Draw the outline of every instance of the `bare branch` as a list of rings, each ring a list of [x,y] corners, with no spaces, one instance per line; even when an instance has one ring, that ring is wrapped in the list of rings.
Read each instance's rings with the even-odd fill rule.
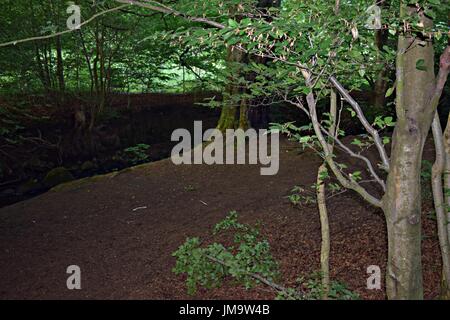
[[[206,18],[190,16],[164,5],[156,1],[150,1],[155,4],[145,3],[140,1],[130,0],[116,0],[116,2],[123,3],[131,5],[134,5],[152,10],[170,15],[179,16],[187,20],[194,22],[204,23],[219,29],[224,29],[225,25],[212,20]]]
[[[367,132],[371,135],[373,139],[382,161],[384,170],[389,171],[390,163],[389,159],[383,143],[376,129],[370,125],[358,103],[354,100],[348,92],[337,79],[332,75],[329,80],[332,85],[339,91],[342,96],[352,107],[355,111],[359,120],[363,125]]]
[[[329,132],[322,126],[320,126],[322,131],[334,140],[342,150],[346,152],[351,156],[355,158],[359,159],[366,163],[368,169],[373,178],[379,183],[383,190],[384,191],[386,191],[386,187],[385,183],[377,174],[370,160],[366,157],[360,154],[358,154],[354,152],[335,136],[329,134]]]
[[[309,112],[312,122],[315,133],[322,147],[325,156],[325,160],[335,176],[338,180],[340,184],[346,188],[353,190],[359,194],[367,201],[371,204],[377,207],[381,207],[382,203],[381,200],[375,197],[368,193],[368,191],[355,181],[344,176],[333,159],[333,155],[327,142],[323,134],[322,133],[317,115],[316,107],[316,103],[313,92],[307,95],[307,101]],[[311,80],[306,79],[308,83]]]
[[[0,43],[0,47],[4,47],[32,41],[43,40],[52,38],[79,30],[79,28],[77,29],[69,29],[59,32],[48,35],[43,36],[39,36],[10,41],[5,43]],[[94,15],[80,24],[79,26],[80,28],[85,25],[91,22],[97,18],[104,15],[112,12],[117,11],[129,6],[129,4],[126,4],[100,12]]]

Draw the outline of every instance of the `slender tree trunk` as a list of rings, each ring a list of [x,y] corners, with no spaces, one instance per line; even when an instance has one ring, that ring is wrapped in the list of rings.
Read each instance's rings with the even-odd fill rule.
[[[437,164],[437,168],[441,173],[440,178],[443,176],[444,186],[441,185],[443,180],[436,178],[436,189],[440,186],[437,184],[441,182],[440,189],[433,193],[435,197],[435,206],[440,208],[436,208],[438,222],[438,230],[441,247],[441,251],[443,263],[443,267],[441,289],[441,297],[450,301],[450,114],[448,117],[444,134],[442,135],[439,119],[436,112],[436,115],[433,124],[433,133],[435,137],[436,152]],[[447,73],[444,75],[445,79],[437,79],[443,83],[436,85],[443,87],[450,68],[450,50],[448,46],[446,50],[448,56],[446,58],[444,53],[440,61],[441,72],[447,64]],[[445,244],[445,236],[447,240]]]
[[[329,264],[330,248],[330,233],[328,213],[326,202],[326,184],[323,177],[327,175],[327,170],[326,161],[318,168],[317,183],[317,200],[321,226],[321,254],[320,259],[323,294],[322,299],[328,299],[330,287],[330,268]],[[328,131],[331,136],[335,136],[336,132],[337,102],[337,95],[334,89],[331,91],[330,108],[331,125]],[[332,150],[332,145],[330,145],[330,150]],[[340,8],[337,5],[336,8]]]
[[[444,144],[442,130],[438,114],[436,111],[432,125],[432,129],[436,152],[436,159],[432,169],[432,188],[436,214],[437,219],[438,235],[441,251],[441,255],[443,267],[442,272],[441,295],[442,299],[450,299],[450,240],[447,228],[448,223],[450,222],[447,217],[448,208],[444,199],[449,197],[444,196],[443,179],[444,168],[449,161],[450,154],[446,154]]]
[[[444,138],[443,142],[444,146],[444,150],[446,157],[445,156],[444,173],[444,187],[448,194],[450,193],[450,115],[449,118],[444,134]],[[448,195],[447,195],[445,200],[445,205],[447,209],[446,212],[446,217],[448,222],[447,225],[447,232],[450,238],[450,195]]]
[[[375,43],[377,47],[377,65],[383,64],[384,66],[378,74],[377,78],[374,85],[373,96],[373,104],[374,108],[378,114],[384,110],[385,106],[387,86],[388,85],[387,78],[388,76],[386,63],[382,60],[381,55],[384,46],[387,42],[388,36],[388,31],[381,29],[375,31]],[[389,9],[389,1],[385,0],[379,0],[375,2],[383,8]]]
[[[61,36],[57,36],[59,37],[56,37],[56,44],[57,60],[56,65],[57,63],[57,74],[58,82],[60,93],[64,94],[65,88],[64,69],[62,51]]]
[[[444,159],[445,161],[443,166],[444,194],[445,196],[442,205],[444,209],[441,224],[441,229],[446,227],[447,243],[447,251],[441,246],[441,252],[443,256],[443,268],[441,286],[441,298],[446,300],[450,300],[450,116],[449,114],[445,130],[442,140],[442,146],[444,150]],[[450,11],[448,14],[448,23],[450,27]],[[450,37],[448,40],[448,45],[450,45]],[[446,265],[445,260],[449,260]],[[441,232],[445,234],[444,230]],[[441,59],[441,65],[442,63],[442,57]],[[447,254],[447,257],[444,255]]]
[[[43,62],[44,72],[46,80],[46,82],[50,91],[54,88],[54,84],[53,84],[51,72],[50,73],[51,60],[50,55],[51,57],[51,49],[50,51],[47,44],[45,44],[43,50]]]
[[[62,102],[60,100],[61,96],[60,95],[64,93],[65,89],[64,70],[62,51],[62,47],[61,36],[55,36],[56,62],[56,80],[57,78],[59,92],[58,97],[58,102]],[[51,0],[49,4],[53,22],[58,26],[59,18],[59,4],[55,5],[53,0]]]
[[[330,286],[330,269],[329,265],[330,247],[330,234],[329,225],[328,212],[326,204],[326,187],[325,183],[323,179],[323,175],[327,173],[327,167],[325,162],[318,168],[317,183],[317,200],[319,212],[320,221],[321,225],[321,249],[320,262],[321,268],[322,290],[322,299],[328,299]]]
[[[83,34],[81,28],[78,32],[80,37],[80,41],[82,48],[84,57],[85,57],[86,64],[88,68],[90,80],[90,92],[92,96],[94,89],[94,76],[92,68],[91,61],[86,45]]]
[[[373,104],[374,108],[378,114],[384,110],[385,106],[387,86],[387,75],[388,77],[386,65],[384,65],[383,69],[379,72],[376,80],[374,85],[373,96]],[[383,62],[380,56],[380,52],[382,51],[387,39],[387,33],[383,30],[377,30],[375,34],[378,51],[377,64],[381,64]]]
[[[36,68],[39,75],[39,78],[43,86],[44,90],[48,93],[50,90],[50,84],[48,83],[48,79],[46,75],[45,68],[43,61],[42,61],[40,52],[39,48],[37,44],[35,44],[35,50],[36,64]]]

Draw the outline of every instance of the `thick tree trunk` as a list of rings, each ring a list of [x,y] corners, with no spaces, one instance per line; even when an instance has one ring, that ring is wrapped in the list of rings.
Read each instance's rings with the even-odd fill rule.
[[[227,61],[229,70],[231,70],[231,74],[228,81],[223,99],[223,103],[221,113],[217,127],[220,131],[224,131],[227,129],[234,129],[239,126],[240,120],[238,117],[242,114],[242,115],[246,117],[246,113],[241,113],[240,108],[242,104],[240,97],[242,91],[238,82],[238,78],[242,75],[240,64],[244,62],[245,54],[241,51],[240,51],[231,47],[227,49]]]
[[[219,130],[223,131],[227,129],[233,129],[238,127],[244,129],[250,127],[263,128],[268,125],[268,108],[264,107],[250,107],[248,99],[242,99],[236,98],[241,94],[245,93],[245,89],[239,88],[235,80],[241,77],[245,77],[247,81],[251,81],[252,75],[246,75],[241,72],[239,67],[237,72],[234,71],[234,75],[229,79],[229,83],[227,86],[220,118],[217,127]],[[229,47],[227,55],[227,60],[230,64],[237,63],[245,63],[249,58],[245,54],[237,52]],[[281,0],[257,0],[255,2],[258,9],[262,12],[272,7],[279,7],[281,3]],[[237,21],[241,18],[235,17]]]
[[[386,219],[388,235],[388,263],[386,279],[387,294],[389,299],[423,299],[422,282],[421,245],[421,205],[420,172],[423,146],[426,135],[420,133],[413,121],[409,122],[394,131],[394,142],[391,161],[391,169],[387,183],[387,189],[383,201],[383,208]]]
[[[394,130],[390,170],[387,181],[387,189],[383,201],[383,209],[386,217],[388,236],[388,262],[386,280],[387,295],[389,299],[423,299],[421,252],[421,191],[420,176],[423,147],[430,128],[434,112],[431,108],[427,109],[430,93],[434,91],[434,52],[432,43],[405,34],[399,36],[397,60],[397,99],[396,103],[397,119],[397,124]],[[431,25],[431,21],[422,14],[419,15],[425,25]],[[418,60],[423,60],[424,69],[419,70],[416,66]],[[409,12],[413,14],[416,10],[412,8]]]

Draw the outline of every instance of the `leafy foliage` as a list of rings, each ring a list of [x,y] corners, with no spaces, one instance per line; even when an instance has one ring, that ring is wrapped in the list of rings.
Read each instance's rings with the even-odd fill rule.
[[[173,253],[173,256],[177,258],[176,267],[172,270],[177,274],[186,274],[188,291],[191,295],[195,293],[199,285],[208,288],[218,287],[227,276],[231,277],[249,289],[260,282],[253,275],[260,275],[272,281],[279,277],[278,266],[270,253],[270,247],[268,241],[260,238],[260,233],[258,229],[238,222],[238,216],[236,212],[230,212],[226,219],[216,225],[214,229],[214,235],[224,232],[234,232],[234,245],[227,247],[219,243],[214,243],[202,248],[200,238],[190,238]]]
[[[132,164],[136,164],[144,162],[148,160],[149,156],[147,152],[150,147],[149,145],[145,144],[137,144],[136,146],[130,147],[123,150],[123,154],[124,158],[131,162]]]
[[[204,246],[199,238],[189,238],[172,255],[178,259],[172,272],[186,275],[186,282],[189,294],[195,294],[199,286],[210,288],[219,287],[226,278],[232,278],[236,283],[244,285],[248,289],[264,281],[277,289],[278,294],[276,299],[320,299],[323,295],[320,277],[316,275],[306,278],[298,278],[300,288],[284,288],[275,283],[280,277],[278,265],[270,253],[270,247],[268,241],[261,238],[259,229],[239,222],[237,213],[233,210],[225,219],[217,224],[214,228],[213,235],[218,236],[225,234],[232,235],[234,245],[226,246],[217,242]],[[358,299],[358,295],[352,292],[339,282],[331,282],[330,299]]]
[[[305,279],[301,277],[298,281],[302,284],[303,289],[308,292],[308,298],[313,300],[317,300],[322,299],[324,290],[321,280],[321,274],[318,272],[313,274],[309,277]],[[359,300],[359,295],[352,291],[347,288],[345,284],[337,281],[331,281],[328,295],[330,299],[341,300]]]

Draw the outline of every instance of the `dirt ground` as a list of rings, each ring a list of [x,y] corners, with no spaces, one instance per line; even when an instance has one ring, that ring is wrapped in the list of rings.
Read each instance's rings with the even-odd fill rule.
[[[187,295],[183,276],[176,276],[171,271],[176,261],[170,254],[191,235],[209,240],[212,227],[226,216],[229,211],[236,210],[244,222],[254,223],[258,220],[263,222],[262,232],[270,242],[274,256],[280,263],[285,285],[293,285],[299,276],[307,275],[319,269],[320,241],[320,227],[317,210],[314,205],[300,208],[293,207],[286,197],[295,185],[309,186],[314,183],[320,160],[310,152],[300,153],[295,145],[283,141],[280,154],[280,170],[277,176],[260,176],[258,166],[243,165],[209,166],[204,165],[174,166],[169,159],[126,170],[118,174],[70,184],[32,199],[0,209],[0,299],[7,299],[205,299],[273,299],[274,293],[264,286],[246,290],[227,281],[220,289],[208,290],[202,289],[193,297]],[[348,192],[328,200],[332,236],[331,266],[332,278],[343,282],[365,299],[385,299],[384,290],[366,290],[367,270],[368,265],[380,265],[383,273],[386,260],[386,234],[382,213],[359,200],[358,195]],[[434,221],[424,216],[424,232],[423,251],[425,296],[429,299],[437,297],[440,272],[440,257]],[[81,267],[82,289],[70,291],[66,286],[66,267],[74,264]],[[424,214],[432,209],[429,204],[425,204]],[[133,211],[141,206],[148,208]]]

